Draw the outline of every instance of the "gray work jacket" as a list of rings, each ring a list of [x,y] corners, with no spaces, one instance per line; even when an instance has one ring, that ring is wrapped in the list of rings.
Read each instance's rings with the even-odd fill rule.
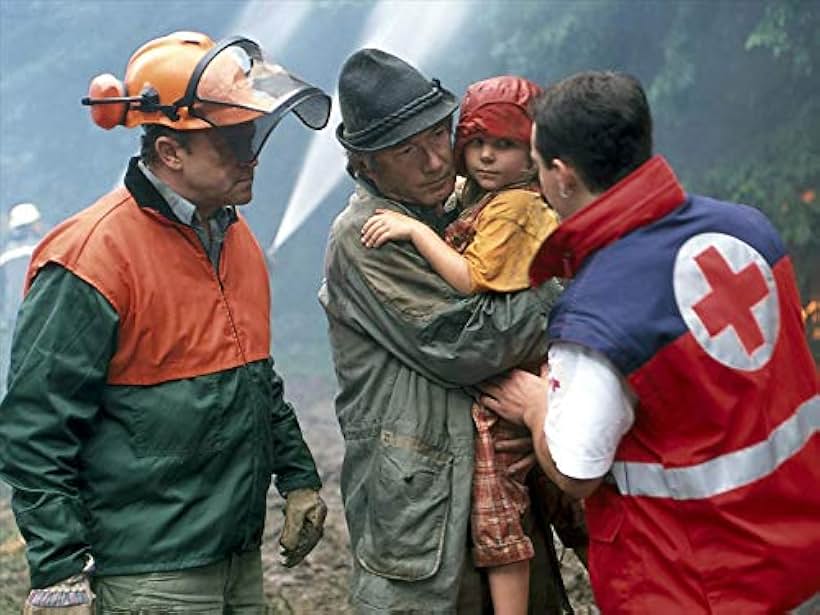
[[[336,219],[330,233],[325,266],[325,280],[318,295],[327,315],[339,388],[336,400],[336,412],[346,444],[341,485],[354,562],[350,596],[359,613],[454,613],[466,549],[470,505],[474,431],[470,411],[472,400],[464,388],[514,367],[546,356],[548,311],[561,289],[552,282],[538,289],[509,294],[460,295],[433,271],[410,242],[390,242],[377,249],[363,247],[359,230],[377,207],[420,217],[402,204],[375,195],[360,183],[346,208]]]

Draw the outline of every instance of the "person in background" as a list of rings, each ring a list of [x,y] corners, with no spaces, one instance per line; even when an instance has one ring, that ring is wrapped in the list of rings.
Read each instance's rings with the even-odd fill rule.
[[[446,227],[443,238],[418,219],[390,210],[379,210],[363,225],[362,240],[367,247],[378,247],[389,241],[410,241],[437,273],[462,295],[486,292],[515,292],[529,288],[529,265],[540,245],[557,226],[557,216],[539,195],[535,167],[528,148],[532,126],[527,107],[541,88],[522,77],[500,76],[478,82],[469,86],[462,102],[456,133],[454,156],[456,172],[465,177],[460,216]],[[511,475],[508,470],[518,458],[495,450],[495,440],[520,437],[520,428],[505,421],[475,402],[471,411],[477,429],[472,494],[471,530],[473,539],[473,559],[477,567],[487,568],[494,612],[498,615],[527,613],[529,564],[535,552],[521,521],[530,504],[525,474]],[[553,490],[553,495],[560,498],[560,491]]]
[[[758,209],[685,193],[665,159],[652,153],[652,119],[645,92],[637,79],[614,71],[576,74],[547,88],[535,105],[532,154],[538,166],[541,191],[562,217],[559,228],[547,239],[530,267],[535,285],[558,275],[573,279],[550,313],[549,375],[543,378],[519,370],[483,385],[482,403],[506,418],[529,426],[541,465],[559,486],[574,497],[584,497],[590,537],[589,566],[596,601],[603,613],[814,613],[820,602],[820,405],[816,369],[803,334],[798,293],[790,258],[771,224]]]
[[[0,253],[0,397],[5,393],[11,341],[20,304],[22,300],[25,275],[32,252],[42,237],[43,229],[40,211],[34,203],[25,202],[14,205],[9,212],[4,244]]]
[[[335,408],[346,446],[340,481],[353,554],[351,602],[358,613],[485,613],[479,575],[467,556],[473,462],[474,430],[470,412],[472,398],[464,388],[523,363],[538,361],[545,357],[547,315],[560,289],[556,284],[509,294],[480,293],[464,297],[437,274],[411,242],[389,242],[377,250],[368,249],[361,240],[361,228],[377,209],[401,212],[442,233],[458,212],[443,211],[455,185],[450,119],[458,106],[453,94],[399,58],[377,49],[361,49],[348,58],[341,69],[338,86],[342,120],[336,136],[348,153],[348,169],[356,180],[356,191],[331,227],[320,299],[327,316],[339,389]],[[543,593],[533,604],[533,613],[559,613],[557,594],[542,577],[533,587]],[[516,438],[505,442],[524,459],[517,469],[531,467],[529,439]]]
[[[270,356],[268,275],[263,254],[238,208],[251,200],[258,153],[280,118],[291,108],[310,129],[323,128],[329,113],[329,96],[267,61],[257,43],[238,36],[216,43],[201,32],[177,32],[147,42],[132,55],[122,83],[110,74],[93,79],[86,100],[99,127],[143,127],[141,153],[130,160],[123,184],[49,232],[33,253],[13,346],[8,392],[0,405],[0,475],[13,489],[12,506],[27,548],[32,588],[25,605],[25,613],[159,612],[192,613],[264,613],[261,549],[270,477],[286,499],[281,544],[284,565],[297,565],[321,537],[326,508],[319,495],[320,479]]]

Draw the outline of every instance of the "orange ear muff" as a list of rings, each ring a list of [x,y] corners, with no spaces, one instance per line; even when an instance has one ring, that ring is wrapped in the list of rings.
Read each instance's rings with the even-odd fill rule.
[[[88,100],[91,106],[90,110],[93,121],[99,126],[107,130],[123,123],[128,109],[128,102],[105,100],[125,97],[125,88],[122,82],[113,75],[108,73],[99,75],[92,80],[89,86]]]

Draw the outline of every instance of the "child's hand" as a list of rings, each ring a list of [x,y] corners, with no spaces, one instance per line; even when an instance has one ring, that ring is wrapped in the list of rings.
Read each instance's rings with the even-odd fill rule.
[[[365,223],[361,232],[361,241],[367,247],[378,247],[391,240],[411,240],[413,228],[421,222],[400,213],[391,210],[377,209],[374,214]]]

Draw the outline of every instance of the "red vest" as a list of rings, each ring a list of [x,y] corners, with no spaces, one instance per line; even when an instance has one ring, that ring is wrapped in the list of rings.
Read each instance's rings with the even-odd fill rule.
[[[269,295],[268,275],[262,251],[242,217],[229,226],[224,241],[217,274],[194,230],[187,226],[170,220],[152,208],[139,206],[128,191],[121,187],[113,191],[88,208],[57,226],[41,243],[33,255],[26,285],[27,289],[41,267],[51,262],[59,264],[92,286],[107,299],[119,316],[118,344],[108,372],[108,383],[114,385],[150,385],[222,371],[268,357],[270,352]]]
[[[591,538],[590,572],[596,600],[604,613],[782,613],[810,600],[820,589],[820,408],[815,367],[805,340],[793,270],[778,237],[764,217],[751,208],[683,194],[664,161],[656,157],[566,222],[548,242],[532,272],[536,278],[559,272],[565,263],[575,278],[551,314],[550,337],[579,343],[603,353],[627,379],[638,399],[633,427],[621,440],[609,480],[586,500],[586,514]]]

